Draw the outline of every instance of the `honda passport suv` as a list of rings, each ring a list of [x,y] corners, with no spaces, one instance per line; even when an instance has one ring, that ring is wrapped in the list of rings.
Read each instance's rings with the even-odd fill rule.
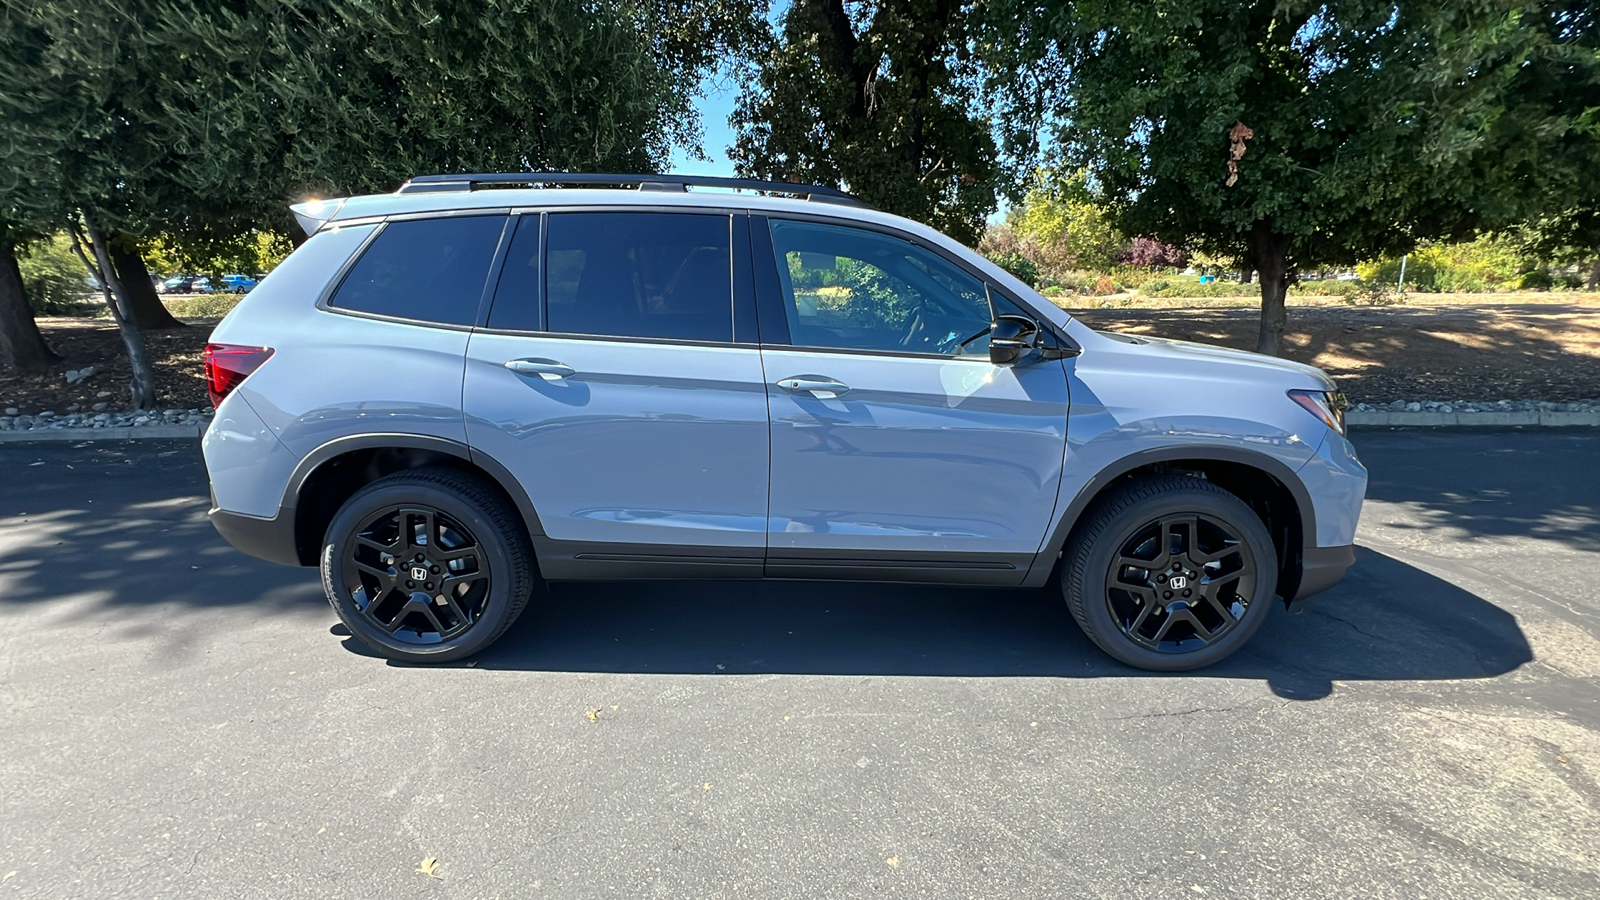
[[[318,566],[331,605],[356,637],[386,658],[448,661],[481,651],[507,630],[542,582],[629,579],[813,579],[1038,588],[1056,580],[1077,623],[1109,655],[1142,669],[1183,670],[1217,662],[1248,641],[1278,602],[1292,604],[1335,583],[1354,560],[1352,542],[1368,477],[1343,433],[1343,398],[1319,369],[1219,347],[1092,331],[991,262],[935,231],[821,187],[709,177],[558,174],[418,176],[392,194],[307,203],[293,208],[310,237],[217,326],[204,363],[217,413],[203,440],[218,530],[241,551],[287,565]]]

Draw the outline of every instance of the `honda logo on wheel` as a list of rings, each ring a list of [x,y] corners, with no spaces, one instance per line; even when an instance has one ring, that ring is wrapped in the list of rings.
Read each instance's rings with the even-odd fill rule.
[[[1187,585],[1187,579],[1183,576],[1175,576],[1170,579],[1170,586],[1176,590],[1183,590]]]

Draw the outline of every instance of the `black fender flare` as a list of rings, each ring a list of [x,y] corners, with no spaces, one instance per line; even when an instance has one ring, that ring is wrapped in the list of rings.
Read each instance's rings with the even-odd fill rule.
[[[1041,586],[1047,578],[1079,517],[1107,485],[1134,470],[1157,463],[1181,460],[1201,460],[1245,465],[1262,471],[1283,485],[1293,497],[1300,515],[1302,543],[1307,546],[1314,545],[1316,532],[1315,512],[1310,493],[1295,471],[1282,461],[1262,452],[1221,445],[1171,445],[1141,450],[1115,460],[1089,478],[1058,517],[1055,525],[1025,579],[1028,586]]]
[[[306,483],[321,466],[336,458],[355,451],[371,449],[403,449],[426,450],[454,457],[471,464],[487,473],[515,504],[531,536],[543,536],[544,532],[533,503],[519,482],[507,467],[494,458],[459,441],[436,436],[405,433],[365,433],[336,438],[319,446],[300,460],[289,477],[280,506],[280,517],[287,515],[292,518]]]

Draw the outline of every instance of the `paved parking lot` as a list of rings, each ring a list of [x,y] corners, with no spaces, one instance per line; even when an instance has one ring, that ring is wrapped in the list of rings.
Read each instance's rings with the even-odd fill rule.
[[[874,894],[938,897],[1580,897],[1600,893],[1600,434],[1362,433],[1356,441],[1373,474],[1357,569],[1299,616],[1276,615],[1245,653],[1204,673],[1157,677],[1112,664],[1079,634],[1056,594],[913,587],[730,583],[561,585],[478,662],[434,669],[389,665],[353,647],[320,594],[315,572],[260,564],[226,547],[205,522],[205,477],[193,442],[0,447],[0,897],[848,897]]]

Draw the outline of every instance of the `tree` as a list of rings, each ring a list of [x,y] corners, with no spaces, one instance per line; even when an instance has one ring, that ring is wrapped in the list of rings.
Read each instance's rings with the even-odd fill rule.
[[[311,194],[387,191],[415,173],[535,169],[652,169],[675,144],[697,138],[692,99],[705,72],[760,26],[756,0],[635,0],[584,5],[558,0],[516,0],[472,5],[433,0],[290,0],[272,4],[161,0],[122,5],[105,0],[12,0],[0,23],[0,212],[13,211],[22,222],[73,228],[84,263],[100,277],[135,370],[135,406],[153,404],[153,375],[143,361],[141,298],[153,297],[136,244],[157,233],[186,246],[236,239],[254,229],[290,231],[286,206]]]
[[[17,247],[21,237],[0,218],[0,370],[32,374],[46,372],[60,362],[60,357],[45,343],[36,323],[26,294],[17,256]]]
[[[1574,137],[1576,125],[1531,81],[1553,72],[1570,24],[1546,6],[1500,0],[1468,5],[1439,0],[1395,3],[1372,0],[1246,4],[1228,0],[1110,0],[1090,5],[997,0],[990,8],[986,47],[1025,67],[1033,76],[992,84],[1016,116],[1010,146],[1027,146],[1027,131],[1050,121],[1060,154],[1069,164],[1087,166],[1090,183],[1125,232],[1244,260],[1261,274],[1262,314],[1257,350],[1276,354],[1285,323],[1285,293],[1300,266],[1343,263],[1407,249],[1423,238],[1457,238],[1524,219],[1549,203],[1555,177],[1547,170],[1556,142]],[[1593,30],[1591,13],[1577,31]]]
[[[1014,224],[1020,234],[1038,244],[1042,262],[1050,274],[1059,276],[1072,269],[1084,269],[1104,272],[1112,267],[1126,242],[1125,236],[1116,229],[1104,207],[1097,203],[1087,185],[1085,172],[1079,171],[1065,176],[1057,172],[1041,172],[1034,177],[1038,185],[1028,192],[1021,206],[1017,208]]]
[[[1123,264],[1143,268],[1185,268],[1188,264],[1188,256],[1182,249],[1148,238],[1139,237],[1132,240],[1119,254],[1118,261]]]
[[[970,7],[961,0],[878,0],[874,3],[839,0],[797,0],[784,13],[759,66],[756,82],[739,101],[732,120],[740,133],[731,154],[741,175],[844,187],[876,207],[926,222],[971,245],[977,243],[1005,176],[987,117],[978,114],[979,76],[970,47]]]

